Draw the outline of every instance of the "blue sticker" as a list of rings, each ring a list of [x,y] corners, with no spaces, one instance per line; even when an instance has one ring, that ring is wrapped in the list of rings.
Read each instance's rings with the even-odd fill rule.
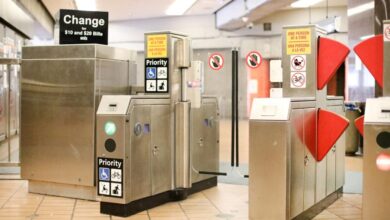
[[[105,181],[109,181],[110,179],[110,169],[108,168],[104,168],[100,167],[99,170],[99,180]]]
[[[146,70],[146,78],[149,79],[156,79],[157,77],[157,72],[156,67],[147,67]]]

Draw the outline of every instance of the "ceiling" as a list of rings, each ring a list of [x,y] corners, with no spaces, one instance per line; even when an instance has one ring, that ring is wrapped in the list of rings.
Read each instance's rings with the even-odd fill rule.
[[[136,19],[140,19],[160,17],[166,17],[165,11],[175,0],[109,0],[96,0],[96,11],[108,11],[110,20],[112,21]],[[194,4],[184,15],[197,15],[212,14],[233,0],[197,0]],[[49,11],[54,18],[59,9],[76,9],[75,0],[42,0],[43,3]]]
[[[327,3],[329,7],[334,7],[347,6],[348,4],[348,0],[322,0],[322,1],[310,7],[315,8],[322,7],[326,7]],[[287,9],[293,9],[292,7],[288,6]]]

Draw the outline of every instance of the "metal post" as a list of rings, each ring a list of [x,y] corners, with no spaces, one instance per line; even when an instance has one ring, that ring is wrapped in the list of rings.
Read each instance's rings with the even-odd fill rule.
[[[231,164],[232,168],[234,165],[234,161],[235,149],[234,144],[235,146],[235,73],[234,75],[236,63],[235,62],[235,51],[233,48],[232,53],[232,86],[231,109]]]

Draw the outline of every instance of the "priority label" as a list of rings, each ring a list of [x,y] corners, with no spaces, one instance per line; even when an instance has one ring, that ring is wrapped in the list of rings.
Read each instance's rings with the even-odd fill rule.
[[[97,159],[98,175],[98,185],[97,189],[98,191],[98,195],[105,196],[123,198],[123,159],[101,158],[100,157]]]
[[[149,58],[145,59],[145,85],[144,83],[146,93],[165,93],[169,92],[169,83],[168,85],[169,74],[168,69],[169,71],[169,62],[168,58],[154,58],[152,59]]]
[[[223,67],[224,63],[224,59],[222,55],[218,53],[214,53],[210,55],[209,60],[209,67],[214,70],[219,70]]]
[[[290,64],[291,64],[290,67],[291,71],[306,71],[306,66],[307,62],[306,59],[306,55],[291,55]]]
[[[257,68],[261,65],[262,61],[262,57],[260,53],[256,51],[252,51],[248,53],[246,57],[246,62],[247,66],[253,69]]]
[[[301,88],[306,88],[306,72],[291,72],[290,87],[293,88],[298,88],[303,89]]]
[[[384,35],[383,33],[384,37],[384,41],[386,42],[389,42],[390,40],[390,24],[384,24]]]

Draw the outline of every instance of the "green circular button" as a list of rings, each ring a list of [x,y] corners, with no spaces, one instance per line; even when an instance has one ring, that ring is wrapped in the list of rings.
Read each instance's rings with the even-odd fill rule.
[[[106,134],[110,136],[114,135],[116,131],[116,126],[114,122],[109,121],[105,123],[104,128]]]

